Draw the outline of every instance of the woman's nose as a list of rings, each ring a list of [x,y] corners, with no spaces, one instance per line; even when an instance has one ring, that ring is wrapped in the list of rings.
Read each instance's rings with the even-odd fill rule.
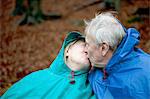
[[[84,50],[85,53],[88,54],[87,47],[85,47]]]

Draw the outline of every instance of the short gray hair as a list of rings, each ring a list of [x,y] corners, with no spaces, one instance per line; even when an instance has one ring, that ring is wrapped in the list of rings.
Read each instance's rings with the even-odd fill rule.
[[[102,13],[95,16],[97,17],[93,18],[90,22],[85,21],[86,25],[87,25],[85,29],[85,33],[86,35],[89,34],[93,36],[95,39],[96,37],[96,41],[95,43],[99,44],[103,43],[107,43],[112,49],[115,49],[122,39],[124,37],[125,33],[124,29],[119,21],[114,17],[112,13],[108,12],[104,12],[106,13]]]

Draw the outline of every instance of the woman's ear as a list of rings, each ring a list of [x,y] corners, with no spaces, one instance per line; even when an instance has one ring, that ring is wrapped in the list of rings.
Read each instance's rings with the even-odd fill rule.
[[[106,56],[106,55],[109,50],[109,45],[107,43],[103,43],[101,47],[102,55],[102,56]]]

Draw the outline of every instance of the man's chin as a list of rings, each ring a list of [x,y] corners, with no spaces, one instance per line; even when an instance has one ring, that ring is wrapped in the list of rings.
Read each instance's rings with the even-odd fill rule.
[[[91,63],[93,67],[102,68],[103,68],[107,65],[102,63],[95,64]]]
[[[91,66],[94,67],[99,68],[103,68],[107,65],[106,64],[102,63],[97,63],[93,62],[95,61],[89,60]]]

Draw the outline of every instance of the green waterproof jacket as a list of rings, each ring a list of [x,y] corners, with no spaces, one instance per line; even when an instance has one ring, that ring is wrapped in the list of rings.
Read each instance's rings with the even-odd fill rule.
[[[54,61],[52,63],[49,68],[42,70],[37,71],[30,74],[25,77],[16,83],[8,89],[9,90],[5,92],[1,98],[2,99],[94,99],[96,98],[92,91],[92,90],[87,79],[87,75],[88,71],[76,71],[72,72],[66,65],[64,61],[64,50],[67,45],[75,40],[79,38],[83,38],[80,34],[80,33],[75,32],[71,32],[66,38],[58,55]],[[73,74],[74,72],[74,76]]]

